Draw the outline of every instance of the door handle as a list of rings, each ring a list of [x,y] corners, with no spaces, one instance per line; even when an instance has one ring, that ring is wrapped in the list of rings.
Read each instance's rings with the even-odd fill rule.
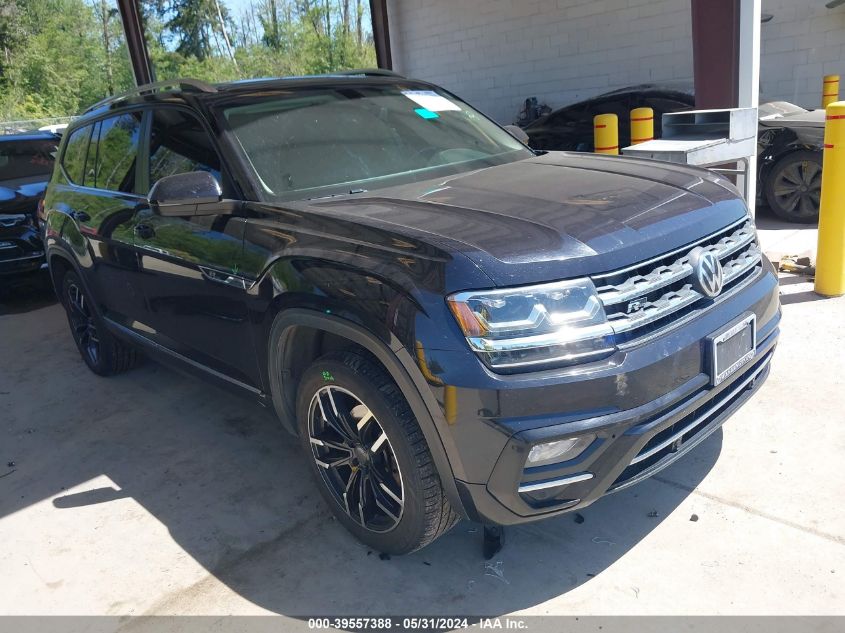
[[[198,267],[204,277],[210,281],[222,284],[244,290],[248,289],[252,285],[251,281],[232,273],[227,273],[201,266]]]
[[[150,239],[155,236],[155,232],[153,228],[149,225],[145,224],[139,224],[134,227],[134,232],[136,236],[142,239]]]
[[[84,223],[90,221],[90,215],[83,211],[71,211],[70,214],[73,219],[79,222]]]

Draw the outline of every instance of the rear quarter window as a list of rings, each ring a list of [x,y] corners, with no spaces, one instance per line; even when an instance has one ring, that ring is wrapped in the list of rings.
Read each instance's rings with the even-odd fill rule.
[[[100,189],[130,193],[134,192],[135,176],[139,145],[141,124],[141,112],[123,114],[103,120],[100,125],[97,143],[92,143],[87,162],[87,166],[90,174],[92,155],[96,145],[96,166],[94,170],[94,179],[90,183],[86,173],[85,184]]]
[[[62,159],[62,165],[67,176],[70,181],[75,184],[82,184],[92,126],[91,125],[74,130],[70,135],[66,143],[64,153]]]

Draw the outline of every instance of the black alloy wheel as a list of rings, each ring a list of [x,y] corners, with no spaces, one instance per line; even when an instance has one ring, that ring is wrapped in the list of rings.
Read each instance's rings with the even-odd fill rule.
[[[447,532],[460,518],[451,506],[421,426],[403,394],[383,365],[367,353],[356,349],[334,351],[316,359],[302,374],[297,387],[296,418],[299,440],[320,492],[337,521],[364,544],[384,554],[405,554],[420,549]],[[283,329],[273,326],[271,350],[283,339]],[[280,392],[274,387],[274,402]]]
[[[65,284],[65,302],[71,327],[72,335],[79,349],[89,364],[97,366],[100,361],[100,337],[92,308],[83,291],[76,280],[72,279]]]
[[[401,520],[404,508],[404,489],[401,472],[394,452],[386,433],[373,413],[359,397],[345,388],[330,385],[321,388],[312,397],[308,414],[309,441],[315,463],[320,467],[322,479],[337,501],[352,520],[371,532],[383,533],[394,529]]]

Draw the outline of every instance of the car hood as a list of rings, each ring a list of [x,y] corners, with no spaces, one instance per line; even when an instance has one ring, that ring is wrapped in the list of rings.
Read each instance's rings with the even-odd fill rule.
[[[38,182],[31,182],[14,186],[0,186],[0,214],[19,214],[23,213],[31,215],[36,215],[38,200],[43,196],[47,186],[47,182],[43,181]]]
[[[513,285],[600,273],[636,263],[693,242],[746,215],[746,208],[728,182],[709,172],[655,161],[551,151],[544,155],[446,178],[388,188],[353,197],[311,202],[312,208],[380,226],[465,253],[496,285]]]
[[[823,128],[825,124],[825,110],[821,109],[790,114],[774,118],[760,119],[760,125],[767,127],[808,127]]]

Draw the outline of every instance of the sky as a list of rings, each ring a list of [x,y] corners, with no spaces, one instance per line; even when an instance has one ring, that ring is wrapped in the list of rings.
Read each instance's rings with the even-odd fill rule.
[[[242,10],[248,7],[250,3],[250,0],[223,0],[225,5],[227,6],[232,14],[236,16],[241,14]]]

